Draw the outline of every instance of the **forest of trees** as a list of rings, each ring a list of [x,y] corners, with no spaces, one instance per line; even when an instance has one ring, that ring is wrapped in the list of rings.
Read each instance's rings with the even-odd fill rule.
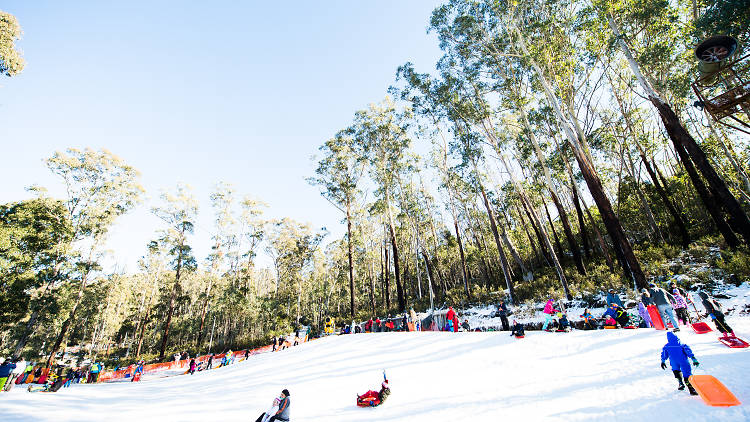
[[[163,224],[145,248],[137,273],[108,273],[99,266],[108,232],[119,218],[144,200],[138,171],[107,150],[68,150],[54,153],[45,163],[66,187],[67,197],[51,198],[42,187],[31,187],[36,198],[0,205],[0,343],[5,354],[29,353],[49,360],[65,347],[83,345],[80,354],[157,360],[183,349],[199,352],[256,345],[305,323],[317,330],[327,314],[349,320],[450,304],[490,303],[503,296],[515,303],[547,297],[581,297],[605,288],[640,289],[660,270],[650,262],[701,242],[710,242],[745,260],[750,242],[750,181],[748,136],[721,126],[696,107],[690,85],[698,70],[692,50],[700,40],[720,32],[747,42],[750,25],[750,3],[746,1],[587,0],[491,1],[452,0],[432,11],[428,30],[437,36],[443,53],[434,70],[403,63],[386,95],[354,114],[348,127],[332,128],[333,137],[321,142],[308,183],[318,189],[347,227],[343,238],[335,239],[303,222],[265,217],[265,204],[237,191],[228,183],[217,183],[210,199],[213,218],[211,255],[196,258],[189,243],[199,209],[190,187],[182,185],[162,194],[151,211]],[[21,29],[11,15],[0,13],[0,71],[10,77],[24,68],[12,45]],[[272,268],[256,266],[258,252],[269,255]]]

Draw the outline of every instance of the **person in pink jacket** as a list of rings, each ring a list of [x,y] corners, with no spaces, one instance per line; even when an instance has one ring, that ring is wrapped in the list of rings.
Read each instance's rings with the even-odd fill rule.
[[[553,305],[554,301],[551,297],[547,302],[544,308],[543,312],[545,315],[545,321],[542,327],[542,330],[547,330],[547,327],[549,324],[553,319],[553,315],[559,311],[555,309]]]

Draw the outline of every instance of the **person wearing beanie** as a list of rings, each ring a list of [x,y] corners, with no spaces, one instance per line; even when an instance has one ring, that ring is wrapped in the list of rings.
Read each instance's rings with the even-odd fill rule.
[[[522,337],[525,335],[524,328],[523,324],[519,323],[514,319],[513,322],[511,336]]]

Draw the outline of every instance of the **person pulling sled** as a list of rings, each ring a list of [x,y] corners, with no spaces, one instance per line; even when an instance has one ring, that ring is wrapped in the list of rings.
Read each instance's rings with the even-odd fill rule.
[[[663,347],[661,355],[661,368],[665,371],[667,367],[665,361],[669,359],[671,368],[675,377],[678,381],[678,390],[684,390],[686,385],[691,395],[696,395],[698,394],[694,388],[690,383],[689,378],[692,374],[690,364],[688,358],[692,359],[692,364],[697,367],[699,363],[688,345],[682,343],[676,335],[672,332],[667,332],[668,343]]]

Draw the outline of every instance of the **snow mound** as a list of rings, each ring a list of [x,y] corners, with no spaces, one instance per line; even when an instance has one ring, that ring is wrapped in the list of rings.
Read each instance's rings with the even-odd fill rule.
[[[254,421],[285,387],[291,391],[291,421],[496,421],[502,419],[574,421],[627,420],[690,421],[707,420],[750,421],[750,409],[746,404],[728,408],[707,407],[701,399],[676,390],[677,384],[670,371],[659,369],[659,353],[667,338],[662,330],[627,330],[576,331],[569,333],[528,332],[525,339],[514,339],[505,332],[444,333],[440,332],[357,334],[320,339],[284,351],[253,356],[232,366],[189,375],[148,380],[140,383],[117,383],[73,386],[55,393],[29,393],[20,387],[0,396],[3,421],[208,421]],[[716,376],[744,403],[750,403],[750,349],[730,349],[717,342],[717,332],[701,335],[690,332],[686,326],[678,336],[692,347],[702,366],[696,371]],[[378,388],[385,368],[393,394],[378,408],[356,408],[356,394]],[[739,336],[749,338],[750,318],[734,317],[729,320]]]

